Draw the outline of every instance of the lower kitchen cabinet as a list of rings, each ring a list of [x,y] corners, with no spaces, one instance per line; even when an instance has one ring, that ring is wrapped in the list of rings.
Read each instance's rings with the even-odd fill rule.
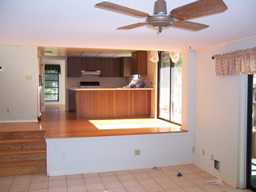
[[[142,88],[138,89],[97,89],[93,90],[83,89],[85,90],[77,89],[76,92],[76,115],[77,119],[104,119],[127,118],[147,118],[151,116],[151,93],[152,89],[148,88]]]
[[[69,97],[69,111],[71,112],[75,112],[76,110],[76,91],[71,90],[69,89],[68,91],[69,95],[68,93]]]

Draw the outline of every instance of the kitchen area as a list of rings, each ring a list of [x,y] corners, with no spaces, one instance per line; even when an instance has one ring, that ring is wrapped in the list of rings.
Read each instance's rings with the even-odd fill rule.
[[[147,51],[137,51],[132,53],[131,57],[109,58],[85,57],[69,57],[67,65],[68,89],[68,95],[69,111],[76,111],[76,119],[103,119],[128,118],[151,117],[151,92],[153,89],[148,87],[147,72]]]
[[[156,63],[149,60],[151,53],[148,51],[133,51],[133,52],[112,56],[105,52],[101,53],[101,52],[96,56],[85,56],[81,54],[78,56],[68,55],[65,59],[66,63],[65,68],[65,110],[71,112],[76,112],[76,119],[103,119],[130,118],[155,117],[155,90],[154,88],[156,80]],[[44,64],[47,65],[47,60],[44,58]],[[52,104],[46,102],[45,105]]]

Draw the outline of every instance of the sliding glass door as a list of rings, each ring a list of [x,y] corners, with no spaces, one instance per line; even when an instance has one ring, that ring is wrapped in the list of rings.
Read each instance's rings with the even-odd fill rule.
[[[181,64],[182,66],[181,54],[177,54],[176,59],[174,62],[170,57],[169,52],[159,52],[159,56],[158,73],[158,118],[166,120],[174,123],[181,124],[182,102],[182,69]]]
[[[254,191],[256,191],[256,110],[256,75],[248,75],[248,121],[247,119],[248,125],[248,130],[247,135],[248,133],[247,140],[247,187],[253,190]]]

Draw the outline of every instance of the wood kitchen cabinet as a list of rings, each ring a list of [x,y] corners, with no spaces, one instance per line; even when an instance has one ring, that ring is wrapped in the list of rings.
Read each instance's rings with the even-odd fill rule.
[[[101,75],[99,76],[104,77],[121,77],[121,59],[119,58],[102,58],[101,61],[100,65]]]
[[[145,51],[135,51],[137,52],[133,52],[132,55],[131,73],[132,75],[135,74],[143,75],[147,75],[147,52]]]
[[[121,76],[124,77],[130,77],[131,75],[131,57],[124,57],[122,58],[121,59]]]
[[[132,89],[116,89],[111,89],[79,89],[75,90],[76,92],[76,115],[77,119],[105,119],[128,118],[147,118],[151,116],[151,95],[152,89],[148,88]]]
[[[101,70],[101,74],[100,77],[129,77],[130,75],[130,64],[129,60],[125,57],[124,61],[120,58],[97,58],[77,57],[69,57],[68,60],[68,77],[81,77],[81,70],[92,71]]]
[[[81,58],[79,57],[68,57],[67,68],[67,76],[70,77],[81,77]]]
[[[81,59],[81,66],[82,70],[91,71],[93,71],[100,70],[100,66],[101,60],[100,58],[90,58],[84,57],[82,58]]]
[[[101,73],[101,75],[99,76],[104,77],[111,77],[112,75],[112,58],[103,58],[105,59],[101,59],[100,67]]]
[[[76,93],[77,92],[69,89],[68,91],[69,101],[69,112],[75,112],[76,110],[76,97],[75,99],[76,95],[75,96]]]
[[[119,58],[113,58],[112,61],[112,77],[121,77],[121,59]]]

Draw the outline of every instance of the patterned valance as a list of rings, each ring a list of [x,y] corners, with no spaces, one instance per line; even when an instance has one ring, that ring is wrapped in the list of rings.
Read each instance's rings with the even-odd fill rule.
[[[61,69],[60,65],[52,64],[46,64],[45,66],[45,70],[52,71],[53,70],[54,71],[58,71],[56,72],[61,73]]]
[[[216,70],[216,76],[236,75],[245,74],[251,74],[256,73],[256,47],[254,48],[247,49],[245,50],[241,50],[224,54],[220,55],[217,55],[219,54],[213,56],[215,60]]]

